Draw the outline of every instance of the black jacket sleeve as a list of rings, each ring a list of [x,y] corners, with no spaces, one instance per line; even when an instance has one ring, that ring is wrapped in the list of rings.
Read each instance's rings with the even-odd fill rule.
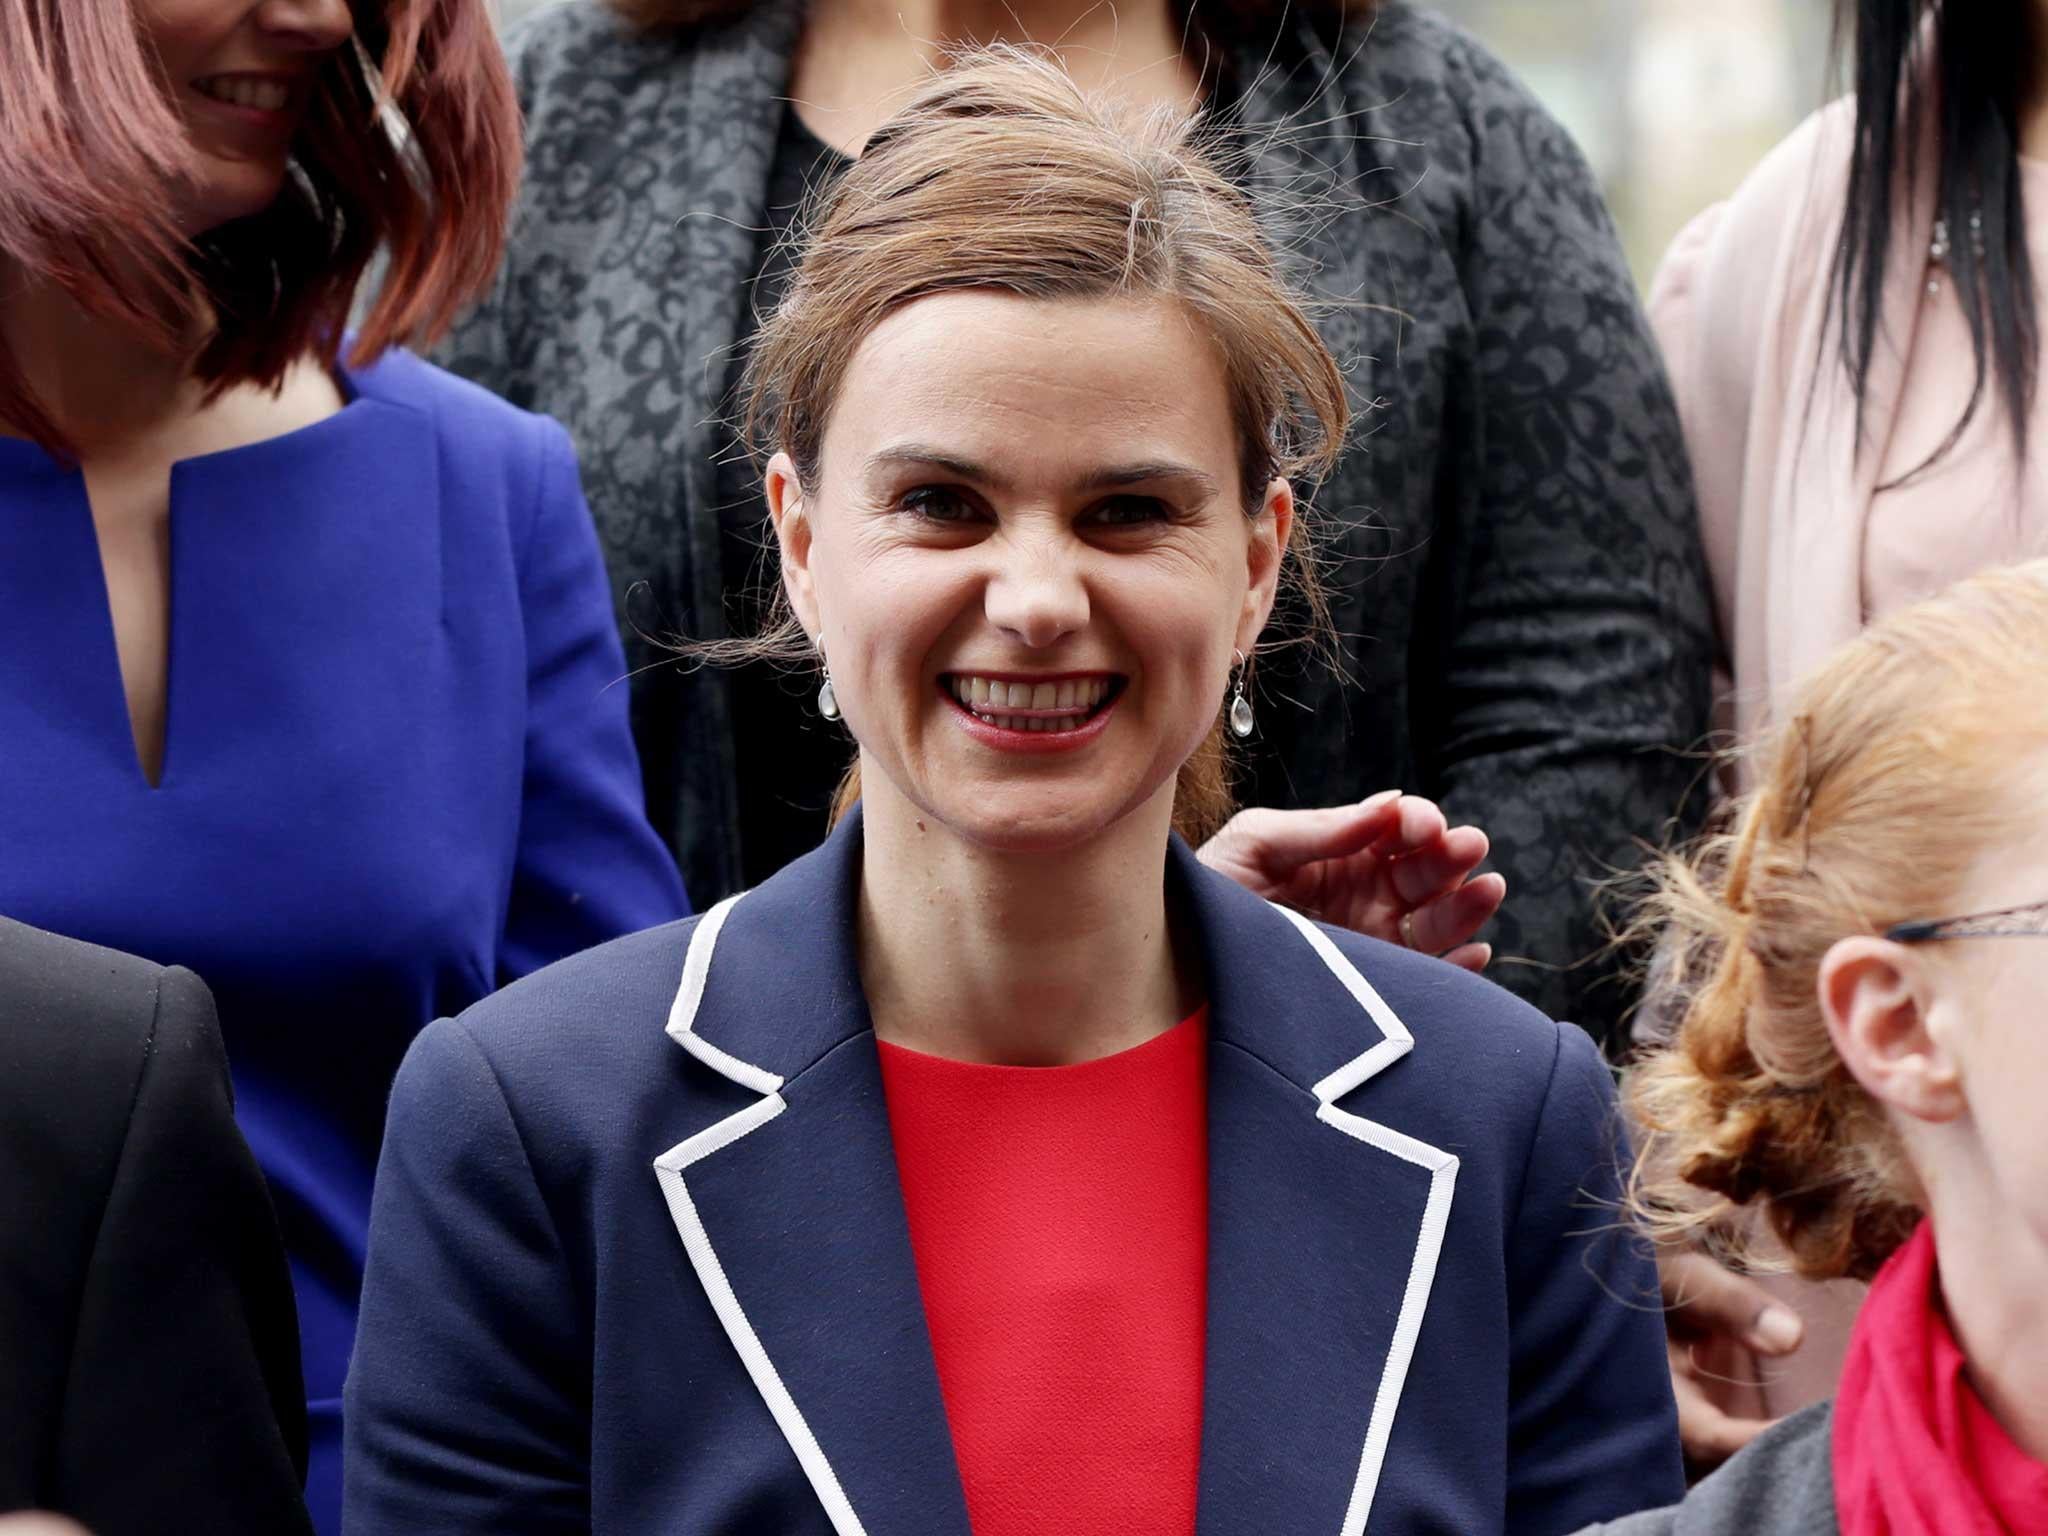
[[[7,1114],[20,1116],[8,1151],[28,1151],[41,1166],[11,1167],[17,1187],[0,1205],[9,1240],[0,1268],[10,1334],[40,1326],[44,1347],[22,1350],[46,1369],[8,1370],[1,1388],[26,1442],[0,1452],[0,1506],[32,1504],[70,1514],[99,1536],[180,1530],[216,1533],[311,1533],[301,1491],[305,1454],[304,1404],[290,1275],[261,1175],[234,1122],[227,1069],[209,992],[189,971],[148,967],[155,985],[135,987],[126,957],[66,944],[66,956],[32,976],[22,999],[17,968],[0,968],[0,1022],[12,1035],[6,1054],[46,1090],[41,1107],[5,1094]],[[125,1052],[66,1047],[70,1030],[126,1037]],[[13,1229],[40,1215],[48,1243]],[[41,1120],[37,1155],[24,1125]]]

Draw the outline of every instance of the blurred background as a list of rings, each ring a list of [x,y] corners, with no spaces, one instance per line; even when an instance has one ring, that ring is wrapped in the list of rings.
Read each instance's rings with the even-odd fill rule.
[[[1830,76],[1827,54],[1833,7],[1829,0],[1435,0],[1435,8],[1454,17],[1504,59],[1571,130],[1602,179],[1638,280],[1645,285],[1671,239],[1694,213],[1727,196],[1773,144],[1839,88]]]
[[[1831,0],[1421,0],[1459,21],[1508,63],[1574,134],[1603,181],[1635,273],[1645,286],[1669,241],[1695,212],[1728,195],[1771,146],[1832,93],[1826,58]],[[551,0],[500,0],[508,24]]]

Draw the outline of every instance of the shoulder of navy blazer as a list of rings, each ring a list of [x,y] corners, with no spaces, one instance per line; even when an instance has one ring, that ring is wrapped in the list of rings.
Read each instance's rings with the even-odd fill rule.
[[[1613,1221],[1576,1204],[1576,1191],[1613,1192],[1612,1090],[1590,1042],[1455,967],[1312,923],[1211,874],[1176,842],[1166,870],[1206,956],[1210,1004],[1210,1250],[1199,1524],[1201,1531],[1551,1533],[1671,1500],[1682,1490],[1652,1269],[1630,1243],[1586,1236]],[[752,1529],[734,1511],[773,1511],[777,1530],[969,1534],[921,1306],[854,943],[861,828],[856,814],[814,855],[697,918],[610,943],[514,985],[447,1027],[485,1062],[552,1221],[591,1342],[588,1527],[624,1532],[665,1509],[683,1530]],[[381,1497],[375,1451],[351,1467],[350,1500]],[[379,1441],[380,1388],[367,1383],[350,1425]],[[383,1370],[369,1323],[357,1370]],[[376,1232],[364,1315],[379,1312]]]

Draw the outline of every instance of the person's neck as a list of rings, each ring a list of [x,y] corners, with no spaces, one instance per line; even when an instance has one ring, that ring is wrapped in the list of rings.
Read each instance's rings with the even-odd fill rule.
[[[885,1041],[957,1060],[1031,1066],[1063,1065],[1099,1058],[1153,1038],[1190,1013],[1200,999],[1176,963],[1165,896],[1165,856],[1173,786],[1085,845],[1056,853],[1010,854],[970,844],[909,803],[869,764],[863,806],[864,852],[860,907],[861,978],[877,1034]]]
[[[854,154],[882,121],[958,47],[1002,42],[1048,46],[1082,89],[1114,91],[1146,104],[1168,104],[1185,111],[1199,102],[1202,86],[1199,64],[1201,45],[1163,0],[1105,6],[1097,0],[816,0],[809,11],[792,76],[791,94],[811,129],[838,149]]]
[[[1951,1329],[1965,1357],[1972,1387],[2021,1450],[2034,1459],[2048,1464],[2048,1359],[2048,1243],[2013,1213],[2015,1209],[1980,1158],[1975,1165],[1922,1174],[1928,1193],[1942,1297]]]
[[[126,326],[87,310],[48,277],[11,268],[0,274],[0,334],[34,396],[83,458],[92,458],[102,447],[143,439],[187,417],[200,406],[204,391],[190,375],[196,348],[166,349],[152,346]]]

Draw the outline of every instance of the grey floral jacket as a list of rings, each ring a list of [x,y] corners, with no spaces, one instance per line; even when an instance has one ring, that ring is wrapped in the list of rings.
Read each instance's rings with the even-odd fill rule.
[[[1442,19],[1393,0],[1336,33],[1294,19],[1237,61],[1247,185],[1270,198],[1269,224],[1348,377],[1360,423],[1337,476],[1320,491],[1344,675],[1283,649],[1258,665],[1259,735],[1240,788],[1247,801],[1284,806],[1341,802],[1389,785],[1427,794],[1487,830],[1510,893],[1496,928],[1497,980],[1609,1039],[1625,997],[1602,960],[1590,883],[1633,862],[1637,840],[1664,836],[1697,770],[1687,755],[1708,728],[1709,609],[1687,466],[1674,404],[1593,178],[1567,135],[1492,57]],[[719,675],[664,663],[664,636],[715,637],[724,623],[713,458],[729,440],[726,394],[760,231],[801,0],[763,0],[740,21],[687,34],[637,35],[592,0],[570,0],[535,16],[511,44],[530,137],[528,181],[498,288],[444,346],[439,360],[522,406],[554,414],[573,434],[620,603],[649,805],[700,905],[738,885],[729,699]]]

